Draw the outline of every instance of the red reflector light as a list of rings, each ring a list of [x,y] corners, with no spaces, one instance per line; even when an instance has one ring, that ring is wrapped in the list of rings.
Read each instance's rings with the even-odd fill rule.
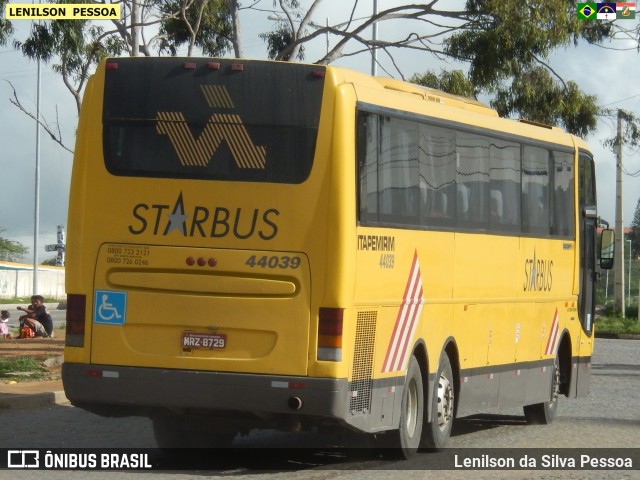
[[[288,382],[288,388],[291,389],[303,389],[305,388],[305,384],[301,382]]]
[[[191,70],[196,69],[196,63],[194,62],[185,62],[184,65],[184,69]]]
[[[207,64],[207,68],[213,70],[219,70],[221,65],[219,62],[208,62]]]
[[[66,322],[65,345],[69,346],[84,347],[85,325],[86,295],[77,294],[68,294],[67,297]]]
[[[319,335],[342,335],[343,317],[344,309],[336,308],[320,308],[319,313],[319,324],[318,331]]]
[[[195,263],[196,262],[194,258],[194,257],[189,256],[186,260],[186,264],[189,266],[193,266]]]
[[[108,71],[113,71],[118,69],[118,63],[113,62],[111,63],[106,63],[105,68]]]
[[[326,74],[325,70],[315,70],[311,72],[311,76],[318,78],[325,78],[325,74]]]
[[[244,69],[244,64],[232,64],[231,66],[231,70],[234,71],[243,71]]]

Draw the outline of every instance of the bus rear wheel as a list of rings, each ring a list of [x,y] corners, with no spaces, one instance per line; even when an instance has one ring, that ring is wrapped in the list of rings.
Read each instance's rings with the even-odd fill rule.
[[[412,355],[410,359],[405,383],[402,395],[400,423],[399,429],[385,434],[386,446],[391,450],[393,457],[407,459],[415,455],[419,447],[422,434],[424,405],[424,392],[422,374],[420,366],[415,356]]]
[[[433,390],[430,395],[432,404],[430,421],[426,425],[423,444],[426,448],[436,449],[440,449],[445,447],[450,437],[455,413],[455,393],[453,375],[450,361],[447,354],[443,352],[440,359],[439,366]]]
[[[555,418],[557,413],[558,401],[560,390],[560,370],[557,356],[554,363],[554,370],[552,375],[551,396],[550,400],[547,402],[524,406],[523,408],[525,417],[528,424],[535,425],[543,425],[552,423]]]

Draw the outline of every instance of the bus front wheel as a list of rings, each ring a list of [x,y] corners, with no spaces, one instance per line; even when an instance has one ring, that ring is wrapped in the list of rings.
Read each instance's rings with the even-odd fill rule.
[[[433,449],[440,449],[445,447],[450,437],[454,418],[455,406],[455,396],[454,383],[451,365],[448,355],[443,351],[440,359],[439,366],[433,390],[430,394],[431,402],[431,415],[430,422],[425,424],[426,428],[424,436],[424,446]]]

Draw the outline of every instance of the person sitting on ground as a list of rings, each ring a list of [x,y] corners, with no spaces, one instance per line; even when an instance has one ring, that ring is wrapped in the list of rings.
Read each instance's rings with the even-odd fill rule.
[[[36,319],[45,329],[48,337],[53,337],[53,322],[52,318],[44,304],[44,298],[40,295],[33,295],[31,298],[31,302],[33,306],[36,313]]]
[[[11,338],[11,334],[9,332],[8,326],[8,322],[10,315],[8,311],[9,310],[2,310],[0,313],[0,338],[10,339]]]
[[[32,305],[28,305],[27,309],[18,306],[19,310],[26,312],[26,315],[24,315],[19,318],[20,326],[20,333],[19,338],[47,337],[48,335],[43,325],[36,320],[36,312]]]

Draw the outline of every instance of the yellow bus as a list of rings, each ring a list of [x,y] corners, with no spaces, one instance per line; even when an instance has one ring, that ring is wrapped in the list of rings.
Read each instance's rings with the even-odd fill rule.
[[[258,427],[290,428],[339,425],[378,436],[406,457],[422,446],[444,448],[455,416],[521,405],[529,422],[551,422],[560,393],[571,398],[587,394],[593,341],[594,293],[598,246],[594,162],[586,143],[556,128],[503,119],[483,104],[391,79],[377,78],[337,67],[243,60],[176,58],[114,58],[103,61],[88,84],[80,117],[70,196],[67,274],[68,306],[63,380],[67,397],[76,406],[107,416],[140,415],[151,417],[159,446],[225,446],[239,433]]]

